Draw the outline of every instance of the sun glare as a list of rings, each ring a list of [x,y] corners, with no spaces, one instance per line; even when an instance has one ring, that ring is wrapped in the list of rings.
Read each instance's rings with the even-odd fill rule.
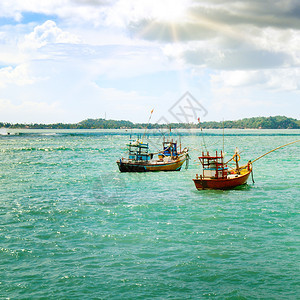
[[[170,23],[177,22],[181,22],[185,15],[186,11],[188,7],[188,0],[162,0],[158,1],[152,1],[152,16],[159,21],[170,22]]]

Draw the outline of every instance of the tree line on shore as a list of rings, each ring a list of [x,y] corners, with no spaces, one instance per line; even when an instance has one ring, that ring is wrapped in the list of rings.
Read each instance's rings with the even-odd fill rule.
[[[16,124],[0,122],[0,128],[11,128],[26,129],[24,128],[33,129],[126,129],[124,128],[132,129],[137,128],[135,129],[154,128],[164,128],[168,127],[182,129],[198,128],[211,129],[231,128],[236,129],[300,129],[300,120],[295,119],[282,116],[275,116],[271,117],[258,117],[246,118],[234,121],[224,121],[219,122],[215,121],[210,121],[198,123],[179,123],[161,124],[153,123],[149,124],[143,123],[134,123],[130,121],[120,120],[108,120],[100,118],[98,119],[87,119],[77,123],[72,123],[66,124],[62,123],[48,124],[26,124],[14,123]]]

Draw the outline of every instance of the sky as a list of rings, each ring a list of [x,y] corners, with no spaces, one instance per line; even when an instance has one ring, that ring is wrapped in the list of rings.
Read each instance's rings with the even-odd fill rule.
[[[151,122],[196,122],[198,117],[205,121],[235,120],[248,117],[283,115],[299,119],[300,103],[300,0],[292,0],[103,0],[0,0],[0,122],[25,123],[74,123],[89,118],[101,118],[147,122],[152,108]]]

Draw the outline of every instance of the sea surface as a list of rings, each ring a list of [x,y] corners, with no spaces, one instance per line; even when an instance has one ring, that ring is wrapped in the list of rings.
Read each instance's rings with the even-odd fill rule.
[[[198,130],[173,132],[172,136],[175,140],[180,133],[182,146],[190,149],[189,169],[185,169],[185,164],[180,172],[142,173],[119,173],[116,162],[119,158],[126,155],[126,146],[131,132],[124,130],[10,130],[10,136],[2,132],[0,136],[0,299],[300,299],[300,220],[299,216],[300,190],[300,142],[274,152],[254,163],[254,185],[250,177],[247,185],[229,191],[197,191],[192,180],[200,170],[197,157],[205,147],[210,151],[221,150],[223,142],[222,130],[207,130],[203,137]],[[225,130],[224,138],[226,157],[231,158],[236,145],[241,153],[241,163],[245,163],[278,146],[300,139],[300,130]],[[149,143],[151,150],[156,152],[161,146],[161,135],[148,132],[145,138]]]

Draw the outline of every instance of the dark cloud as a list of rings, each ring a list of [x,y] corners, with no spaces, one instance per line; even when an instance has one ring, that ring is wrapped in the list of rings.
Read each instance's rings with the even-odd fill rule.
[[[179,42],[183,45],[188,42],[201,42],[201,47],[196,43],[191,50],[187,50],[181,55],[188,64],[210,67],[216,69],[234,70],[269,69],[297,65],[292,53],[287,51],[287,47],[282,47],[282,43],[288,43],[293,40],[290,29],[300,30],[300,0],[294,0],[250,0],[246,1],[224,0],[193,0],[185,19],[173,24],[146,18],[137,22],[131,22],[128,28],[131,34],[143,39],[165,43]],[[281,32],[273,39],[265,33],[271,30],[273,32]],[[277,50],[272,51],[269,45],[271,39]],[[282,36],[286,37],[283,42]]]
[[[237,25],[246,24],[261,27],[291,28],[298,29],[300,28],[299,14],[300,12],[300,2],[293,0],[289,1],[283,0],[278,1],[274,0],[267,0],[263,1],[259,0],[245,1],[234,1],[228,0],[223,1],[213,0],[209,2],[210,6],[203,5],[203,1],[194,0],[194,3],[192,13],[195,19],[207,18],[218,23],[222,23],[228,25]]]
[[[291,59],[287,54],[280,52],[273,52],[264,50],[256,49],[232,50],[228,49],[223,51],[221,55],[217,53],[210,53],[202,50],[187,51],[184,55],[186,62],[191,64],[198,65],[204,65],[208,67],[216,69],[231,70],[246,69],[250,70],[263,69],[277,68],[290,63]]]
[[[249,26],[261,29],[272,27],[282,29],[300,29],[300,1],[290,0],[291,1],[281,0],[269,0],[263,1],[259,0],[243,1],[226,0],[222,1],[216,0],[210,0],[209,2],[194,0],[188,11],[187,17],[177,23],[171,24],[167,22],[158,21],[153,19],[149,20],[145,15],[145,18],[129,24],[129,29],[130,33],[144,39],[166,42],[196,40],[204,40],[225,34],[224,29],[233,31],[240,31],[240,26]]]
[[[300,3],[292,9],[289,14],[291,14],[289,15],[293,18],[299,19],[298,20],[300,24]]]

